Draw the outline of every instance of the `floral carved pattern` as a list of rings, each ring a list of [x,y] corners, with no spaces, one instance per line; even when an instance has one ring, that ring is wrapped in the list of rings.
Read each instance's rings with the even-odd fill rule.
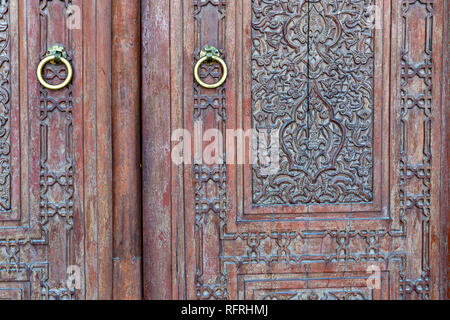
[[[10,136],[10,94],[11,90],[10,75],[10,43],[9,20],[9,0],[2,0],[0,3],[0,212],[10,212],[11,208],[11,178],[10,155],[11,151]]]
[[[192,178],[195,183],[193,195],[186,194],[194,203],[194,212],[189,221],[193,222],[194,236],[184,243],[195,247],[195,283],[190,286],[198,299],[293,299],[297,300],[402,299],[429,299],[438,296],[433,279],[437,279],[437,247],[432,245],[439,209],[433,204],[438,196],[439,183],[439,153],[432,155],[433,142],[439,143],[440,106],[433,97],[439,96],[439,86],[434,84],[440,69],[435,66],[442,49],[431,46],[441,36],[432,28],[441,22],[442,2],[430,0],[385,1],[381,6],[386,15],[379,33],[390,48],[393,40],[402,45],[392,48],[390,60],[376,77],[393,72],[388,84],[392,94],[391,115],[383,118],[391,129],[385,137],[373,132],[373,117],[374,32],[364,11],[375,1],[324,1],[254,0],[252,4],[252,106],[242,104],[243,112],[250,114],[255,128],[278,130],[281,142],[281,171],[273,176],[264,176],[254,167],[252,200],[254,205],[334,203],[347,202],[369,202],[372,197],[372,160],[373,136],[382,137],[392,145],[392,154],[389,160],[376,156],[387,168],[392,183],[388,184],[389,193],[386,200],[386,219],[368,215],[364,222],[352,217],[343,219],[317,215],[296,220],[274,213],[270,219],[240,214],[240,189],[235,187],[233,165],[195,165],[192,170]],[[227,61],[233,61],[230,51],[245,52],[247,42],[223,36],[224,25],[236,24],[236,30],[241,30],[240,22],[233,19],[237,12],[248,12],[251,3],[241,0],[241,6],[234,6],[234,2],[198,0],[194,2],[194,58],[198,55],[209,28],[201,29],[201,25],[213,26],[219,50],[225,54],[227,48],[223,43],[231,43]],[[204,90],[193,82],[193,102],[192,121],[200,121],[204,127],[233,128],[234,110],[224,91],[234,90],[234,86],[225,86],[216,90]],[[366,283],[368,265],[379,265],[381,290],[372,290]],[[377,58],[385,52],[382,43],[377,42]],[[326,275],[302,271],[307,270],[327,270]],[[244,15],[242,29],[246,30],[249,17]],[[398,30],[398,39],[389,38],[392,30]],[[214,78],[213,73],[205,69],[204,77]],[[246,191],[248,180],[239,179],[237,184],[242,181]],[[352,213],[368,213],[355,208]],[[243,74],[247,67],[243,64],[240,69]]]
[[[300,171],[309,177],[311,181],[316,182],[320,175],[325,171],[335,169],[335,161],[343,146],[345,132],[345,128],[337,121],[333,118],[333,111],[330,105],[320,95],[315,87],[307,97],[299,105],[294,111],[291,121],[287,122],[281,129],[281,138],[282,147],[288,158],[290,167]],[[324,163],[331,164],[327,167]]]
[[[309,289],[290,292],[276,292],[268,294],[263,297],[263,300],[299,300],[304,301],[313,300],[311,301],[320,300],[370,300],[365,297],[364,292],[351,290],[334,289],[329,288],[325,289],[319,289],[313,290]]]
[[[257,130],[274,130],[279,132],[281,152],[280,157],[280,169],[275,175],[264,175],[256,165],[253,169],[253,204],[258,205],[343,203],[364,203],[373,201],[373,142],[374,32],[371,8],[373,1],[321,0],[298,1],[270,0],[261,1],[253,0],[252,5],[252,103],[253,126]]]
[[[22,176],[23,188],[29,191],[27,195],[11,205],[12,209],[19,211],[18,220],[3,221],[0,208],[0,298],[8,299],[59,300],[74,299],[83,295],[82,291],[70,286],[66,280],[66,271],[71,266],[80,265],[74,244],[76,223],[75,174],[74,112],[74,88],[72,84],[62,90],[52,91],[40,86],[29,85],[13,91],[14,95],[8,96],[10,88],[17,88],[17,84],[22,76],[27,77],[30,69],[34,74],[36,65],[32,63],[25,67],[28,71],[9,78],[9,69],[20,64],[21,59],[14,60],[14,43],[10,44],[10,39],[30,44],[22,55],[28,61],[34,54],[36,61],[43,59],[55,35],[68,50],[68,58],[74,66],[72,45],[75,41],[70,30],[61,29],[65,37],[59,37],[52,32],[60,21],[64,21],[69,17],[73,4],[72,0],[41,0],[37,3],[0,0],[0,117],[2,121],[0,140],[2,145],[0,153],[0,159],[4,160],[5,140],[11,130],[23,130],[23,135],[31,138],[32,142],[24,138],[24,154],[20,153],[21,159],[26,159],[31,154],[35,155],[28,161],[32,169],[27,165],[23,166]],[[9,108],[10,97],[14,97],[18,92],[29,95],[26,103],[28,119],[23,121],[14,117],[8,118],[17,121],[5,127],[3,120],[10,112],[20,108],[21,104],[13,105],[13,110]],[[44,79],[53,85],[65,78],[66,72],[62,66],[47,64],[44,70]],[[20,22],[18,12],[23,9],[27,13],[25,23]],[[34,28],[41,31],[36,33],[26,32]],[[5,162],[1,162],[2,170],[6,169]],[[9,191],[14,197],[14,192]]]

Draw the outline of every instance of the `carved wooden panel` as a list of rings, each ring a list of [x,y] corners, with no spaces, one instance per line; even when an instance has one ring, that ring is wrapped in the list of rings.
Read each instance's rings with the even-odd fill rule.
[[[59,27],[62,27],[69,3],[54,1],[41,1],[28,4],[17,1],[2,1],[1,9],[3,18],[2,22],[3,42],[2,70],[5,77],[2,78],[3,115],[2,119],[3,155],[9,157],[12,150],[16,150],[14,157],[17,161],[11,166],[19,177],[8,183],[9,177],[5,176],[7,197],[3,196],[4,210],[6,205],[16,211],[16,215],[8,216],[3,214],[0,226],[0,288],[9,293],[20,292],[20,297],[26,299],[74,298],[75,292],[67,289],[62,280],[66,279],[65,268],[74,263],[73,246],[74,199],[73,108],[73,87],[54,93],[39,87],[33,70],[46,51],[48,42],[54,41],[49,35],[55,26],[49,22],[49,15],[61,20]],[[64,71],[49,66],[45,71],[48,81],[57,81],[65,76]],[[9,161],[4,156],[2,168],[3,172],[10,169]],[[58,37],[59,43],[69,43],[68,38]],[[26,22],[30,25],[30,29],[23,28]],[[10,193],[15,201],[9,203]],[[29,53],[18,55],[19,51]]]
[[[194,162],[181,166],[171,163],[169,182],[151,176],[143,182],[148,186],[158,185],[162,194],[152,194],[163,210],[157,215],[143,208],[147,220],[159,219],[159,224],[146,224],[156,244],[165,250],[144,251],[147,258],[172,264],[172,269],[159,275],[154,267],[147,281],[159,284],[170,283],[171,291],[148,293],[150,297],[212,299],[425,299],[439,298],[441,279],[439,248],[442,244],[438,237],[443,211],[440,201],[441,149],[442,105],[441,101],[443,5],[441,1],[402,0],[348,1],[344,0],[260,1],[195,0],[188,2],[176,1],[157,14],[144,5],[144,29],[158,29],[157,41],[168,53],[168,59],[158,58],[158,62],[171,64],[171,73],[159,88],[167,88],[154,97],[147,95],[151,90],[144,84],[144,122],[170,114],[171,126],[162,128],[163,135],[147,135],[143,145],[150,142],[159,149],[157,165],[163,166],[170,162],[170,133],[181,127],[198,136],[209,129],[218,129],[225,137],[227,129],[270,129],[279,132],[281,173],[265,176],[260,174],[261,166],[249,164],[237,165],[225,157],[225,163]],[[225,59],[231,72],[225,86],[212,90],[199,87],[193,79],[192,70],[204,45],[214,45]],[[200,73],[206,81],[220,77],[220,70],[212,64]],[[382,14],[375,27],[366,14],[369,5],[377,6]],[[375,289],[366,282],[374,269],[379,270],[379,284]],[[144,62],[152,66],[151,49],[144,44]],[[159,30],[153,21],[171,21],[169,29]],[[149,67],[144,74],[145,83],[151,83],[155,73]],[[156,165],[150,149],[143,167]],[[161,108],[163,100],[171,104],[170,112]],[[221,156],[229,152],[219,143]]]
[[[1,167],[0,176],[0,211],[3,215],[10,213],[11,207],[11,72],[11,63],[10,20],[10,10],[8,0],[0,9],[0,64],[1,68],[0,95],[0,146],[1,150],[0,155],[0,163]]]
[[[373,198],[373,125],[374,93],[374,40],[375,20],[373,16],[374,1],[320,1],[289,2],[273,1],[252,1],[252,90],[253,128],[277,131],[282,151],[280,157],[280,170],[274,175],[264,175],[257,166],[253,171],[253,202],[258,205],[327,203],[348,203],[371,202]]]
[[[93,69],[83,63],[83,52],[90,46],[95,47],[96,43],[90,38],[83,37],[84,26],[89,21],[95,29],[95,21],[88,15],[82,15],[81,6],[95,13],[97,7],[85,1],[71,0],[45,0],[35,1],[1,0],[0,8],[0,164],[0,299],[69,299],[95,297],[97,289],[85,291],[92,281],[86,278],[99,273],[91,270],[93,265],[97,266],[96,256],[89,256],[92,245],[85,249],[85,238],[91,239],[92,232],[85,230],[85,219],[89,219],[89,226],[95,228],[97,224],[97,213],[90,207],[85,206],[84,190],[91,186],[83,182],[97,174],[84,166],[84,150],[92,147],[98,138],[90,129],[97,121],[96,117],[84,117],[83,110],[88,111],[96,103],[85,107],[85,98],[83,89],[84,71]],[[36,76],[36,67],[50,46],[56,44],[64,45],[76,73],[71,84],[62,90],[52,91],[40,86]],[[59,83],[66,78],[66,69],[59,65],[47,64],[43,75],[49,83]],[[97,84],[89,79],[86,83],[96,89]],[[97,159],[97,151],[89,153],[92,159]],[[70,284],[69,275],[74,276],[77,281]],[[95,59],[96,53],[89,57]],[[83,123],[89,128],[85,129]]]

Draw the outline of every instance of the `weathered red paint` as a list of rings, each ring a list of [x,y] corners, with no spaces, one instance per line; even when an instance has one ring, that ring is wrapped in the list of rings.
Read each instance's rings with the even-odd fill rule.
[[[11,214],[2,213],[0,219],[0,261],[4,262],[4,245],[17,252],[11,261],[8,257],[8,264],[1,267],[0,278],[1,299],[107,299],[112,297],[112,259],[111,124],[110,86],[111,46],[111,19],[110,2],[105,0],[75,0],[70,2],[64,1],[8,1],[6,14],[9,18],[4,24],[10,43],[2,57],[8,57],[10,65],[11,149],[11,167],[13,174],[11,183],[12,209]],[[70,87],[57,91],[49,91],[40,86],[36,77],[36,68],[48,48],[55,44],[61,44],[67,49],[75,74]],[[69,268],[73,268],[80,281],[75,288],[69,288],[66,283]],[[59,76],[47,80],[56,84],[65,73],[60,66],[46,66],[47,70],[62,72]],[[77,14],[75,24],[69,27],[69,13],[73,8]]]
[[[253,207],[251,195],[251,167],[228,165],[226,179],[221,180],[217,167],[208,167],[209,173],[190,165],[178,166],[170,162],[171,132],[182,127],[193,133],[193,120],[199,118],[205,128],[232,129],[251,123],[251,61],[250,2],[243,1],[211,2],[144,2],[142,19],[143,39],[143,152],[144,228],[144,289],[146,298],[245,298],[252,298],[278,291],[302,291],[303,281],[320,293],[335,288],[364,287],[365,283],[350,279],[352,275],[366,275],[370,261],[361,260],[374,233],[379,253],[389,258],[377,264],[382,271],[382,289],[365,298],[380,299],[444,298],[447,290],[446,257],[447,224],[445,220],[448,189],[443,182],[449,176],[445,142],[445,92],[442,81],[443,67],[446,2],[434,1],[432,10],[422,3],[409,4],[410,9],[406,12],[399,1],[380,1],[383,8],[382,30],[376,30],[375,61],[374,202],[368,204],[308,206]],[[408,117],[402,120],[402,53],[412,65],[426,61],[424,44],[432,42],[432,116],[425,115],[418,109],[410,110]],[[201,109],[194,93],[213,100],[222,91],[199,89],[194,83],[192,71],[200,50],[206,44],[215,46],[225,55],[230,72],[225,87],[226,99],[219,98],[219,106]],[[430,211],[428,222],[422,225],[420,204],[406,207],[407,215],[401,218],[402,203],[420,192],[421,178],[402,177],[401,165],[415,166],[428,161],[421,150],[429,150],[432,155],[431,175],[425,183],[431,187],[424,212]],[[221,187],[220,183],[226,184],[227,210],[202,209]],[[431,89],[421,82],[408,79],[407,93]],[[428,13],[433,17],[433,34],[427,33],[425,17]],[[419,291],[421,277],[429,278],[429,290]],[[290,252],[293,263],[284,263],[280,253]],[[347,263],[332,260],[333,255],[345,254]],[[218,116],[222,106],[226,109],[226,120]],[[401,141],[403,123],[408,137]],[[403,30],[403,22],[417,27]],[[401,152],[404,145],[408,148],[406,155]],[[322,281],[307,278],[313,274]],[[426,131],[432,140],[423,139]],[[302,263],[315,258],[317,263]],[[398,257],[402,263],[396,263],[392,257]],[[342,280],[324,279],[334,276]],[[161,69],[168,70],[162,76]],[[424,126],[430,120],[431,127]]]
[[[113,150],[113,210],[114,214],[113,227],[113,299],[140,299],[142,295],[141,259],[141,218],[140,131],[140,9],[140,1],[118,0],[112,2],[112,128]]]
[[[374,202],[365,204],[262,207],[252,205],[252,166],[227,166],[226,176],[216,167],[177,166],[171,160],[171,135],[175,129],[186,128],[193,132],[193,119],[201,120],[205,128],[229,129],[252,126],[250,1],[110,0],[5,1],[8,10],[2,15],[1,46],[2,98],[0,102],[1,134],[2,151],[0,155],[0,299],[169,299],[290,297],[294,294],[314,296],[350,288],[359,290],[373,299],[449,298],[449,265],[448,244],[450,232],[449,166],[450,148],[448,56],[448,1],[378,1],[383,7],[382,29],[377,31],[375,48],[374,173]],[[49,91],[39,85],[34,71],[47,49],[55,43],[65,45],[75,72],[71,85],[63,90]],[[231,71],[223,90],[203,90],[194,84],[192,69],[204,44],[218,46]],[[376,264],[382,269],[381,290],[365,291],[368,261],[363,261],[362,256],[374,253],[391,256]],[[402,94],[411,95],[432,88],[430,115],[411,107],[407,117],[402,117]],[[426,62],[424,47],[432,43],[431,80],[412,81],[416,75],[402,78],[402,65],[419,66]],[[222,94],[219,103],[227,115],[221,118],[213,107],[198,111],[196,95],[200,92],[206,99]],[[46,79],[56,84],[65,73],[61,66],[47,65]],[[70,270],[80,277],[79,287],[69,288],[66,281]],[[424,24],[428,15],[434,17],[432,38]],[[222,206],[207,201],[221,194]],[[402,222],[399,218],[401,210],[407,210]],[[424,279],[429,289],[420,291]],[[419,195],[429,186],[430,195]],[[402,93],[403,80],[410,84]],[[427,218],[422,211],[424,207],[430,212]],[[405,21],[411,26],[402,30]],[[404,131],[407,139],[400,140]]]
[[[144,295],[146,299],[173,299],[172,290],[179,286],[176,279],[172,279],[174,253],[170,249],[184,236],[180,232],[177,238],[172,238],[172,227],[174,231],[178,227],[172,224],[171,213],[172,208],[181,215],[183,207],[182,198],[177,198],[177,190],[183,187],[181,182],[177,184],[171,184],[171,176],[180,178],[180,171],[171,170],[170,151],[171,147],[170,138],[171,127],[180,122],[181,113],[172,113],[171,105],[179,101],[177,94],[183,90],[182,85],[171,79],[171,72],[180,65],[180,54],[173,58],[170,43],[169,27],[170,23],[170,8],[176,11],[179,5],[168,0],[156,1],[142,1],[142,20],[149,22],[142,25],[142,51],[143,55],[142,74],[142,84],[144,89],[142,93],[142,120],[143,158],[151,161],[143,161],[143,194],[143,229],[145,234],[144,241],[144,252],[153,252],[144,256]],[[177,254],[180,259],[184,256],[180,250]]]

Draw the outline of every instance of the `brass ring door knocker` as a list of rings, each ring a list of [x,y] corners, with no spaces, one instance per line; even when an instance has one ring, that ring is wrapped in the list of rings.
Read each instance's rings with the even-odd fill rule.
[[[225,61],[220,57],[219,52],[215,47],[210,46],[206,46],[200,53],[200,58],[196,64],[194,68],[194,76],[197,83],[202,87],[212,89],[217,88],[224,84],[227,78],[228,74],[228,68]],[[218,62],[221,65],[223,74],[220,80],[213,84],[208,84],[204,82],[200,79],[199,72],[200,67],[203,63],[208,62],[212,62],[214,61]]]
[[[67,59],[67,55],[66,51],[64,47],[59,45],[54,45],[48,50],[46,55],[44,59],[39,63],[37,70],[37,76],[38,80],[42,86],[48,89],[53,90],[58,90],[64,88],[71,82],[73,75],[73,71],[72,67],[70,63]],[[66,66],[67,70],[67,76],[65,80],[61,84],[55,85],[50,84],[45,81],[42,74],[44,67],[48,63],[57,64],[62,63]]]

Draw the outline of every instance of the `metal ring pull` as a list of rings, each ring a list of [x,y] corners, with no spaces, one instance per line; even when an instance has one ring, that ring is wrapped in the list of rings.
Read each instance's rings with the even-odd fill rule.
[[[72,67],[70,63],[67,59],[67,54],[63,46],[55,45],[50,48],[47,52],[46,56],[39,64],[37,70],[37,76],[38,80],[42,86],[48,89],[53,90],[57,90],[65,88],[71,81],[73,76],[73,71]],[[56,64],[62,62],[66,66],[67,70],[67,76],[65,80],[60,84],[56,85],[52,85],[46,82],[43,77],[42,73],[45,65],[48,63]]]
[[[194,68],[194,75],[195,79],[199,85],[205,88],[212,89],[217,88],[224,84],[227,78],[228,74],[228,68],[225,61],[219,56],[219,51],[215,47],[207,46],[201,51],[199,60],[196,64]],[[199,72],[200,66],[205,62],[211,62],[216,60],[222,67],[223,74],[220,80],[213,84],[208,84],[204,82],[200,79]]]

